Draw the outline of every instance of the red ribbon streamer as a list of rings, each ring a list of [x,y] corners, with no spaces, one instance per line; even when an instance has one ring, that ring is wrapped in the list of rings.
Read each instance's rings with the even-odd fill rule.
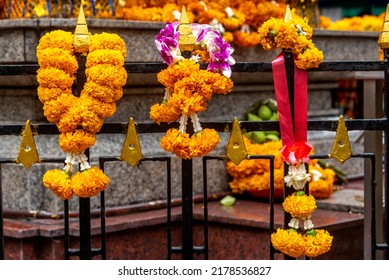
[[[284,60],[284,54],[282,51],[272,63],[273,77],[275,89],[279,119],[280,129],[282,142],[284,146],[282,150],[289,154],[283,154],[285,160],[292,163],[307,158],[312,146],[307,141],[307,109],[308,105],[307,88],[308,75],[306,70],[299,69],[294,65],[294,121],[292,120],[292,116],[288,88],[286,72]],[[286,145],[287,147],[296,146],[293,148],[289,148],[285,149]],[[290,158],[295,158],[296,155],[297,157],[294,161]],[[288,153],[294,151],[292,155]]]

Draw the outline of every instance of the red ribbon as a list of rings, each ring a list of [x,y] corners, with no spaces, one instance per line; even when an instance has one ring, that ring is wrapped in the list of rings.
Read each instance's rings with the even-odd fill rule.
[[[308,105],[307,90],[307,84],[308,78],[307,71],[298,68],[294,65],[294,121],[292,120],[292,116],[288,88],[286,72],[284,60],[284,54],[282,51],[272,63],[273,77],[279,118],[280,130],[282,142],[284,147],[281,149],[281,153],[285,161],[295,164],[301,161],[309,162],[309,154],[312,148],[311,144],[307,143],[307,109]]]

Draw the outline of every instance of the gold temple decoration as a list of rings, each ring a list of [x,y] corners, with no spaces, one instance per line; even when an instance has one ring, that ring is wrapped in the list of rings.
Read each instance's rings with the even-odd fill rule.
[[[90,43],[90,38],[88,29],[83,8],[81,3],[80,7],[77,23],[74,34],[74,47],[76,52],[85,54],[88,52]]]
[[[285,17],[284,15],[284,22],[287,22],[292,20],[292,14],[290,8],[290,7],[288,4],[286,7]]]
[[[350,142],[349,141],[348,132],[345,124],[344,117],[341,115],[339,118],[338,125],[335,138],[334,141],[331,154],[329,156],[337,161],[342,164],[350,158],[352,154]]]
[[[179,27],[178,25],[179,39],[178,37],[180,51],[183,52],[189,51],[189,52],[193,51],[195,47],[196,39],[192,32],[189,21],[185,6],[183,6],[182,9]]]
[[[379,37],[378,44],[381,49],[384,49],[389,48],[389,5],[388,3],[387,7],[382,30]]]
[[[143,156],[142,155],[140,144],[134,121],[132,117],[129,119],[128,126],[125,141],[122,148],[121,155],[120,159],[125,161],[133,167],[141,160]]]
[[[33,134],[30,123],[30,120],[27,120],[26,123],[24,130],[22,132],[22,140],[16,161],[16,163],[21,163],[25,166],[24,167],[28,169],[30,167],[35,163],[40,162],[39,157],[36,146],[33,136]]]
[[[244,141],[243,137],[238,120],[235,117],[233,124],[231,133],[227,146],[227,150],[226,157],[230,160],[236,165],[237,165],[243,160],[247,158],[247,152]]]

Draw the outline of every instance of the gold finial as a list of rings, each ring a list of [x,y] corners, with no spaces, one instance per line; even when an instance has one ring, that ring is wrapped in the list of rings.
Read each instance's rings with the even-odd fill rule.
[[[180,19],[180,23],[178,27],[179,36],[178,41],[179,39],[179,47],[181,52],[190,51],[190,52],[194,50],[196,41],[195,37],[192,32],[189,21],[188,16],[186,12],[185,5],[184,7],[183,5]]]
[[[378,44],[381,49],[384,49],[389,48],[389,5],[388,3],[387,7],[382,30],[379,37]]]
[[[16,161],[16,163],[22,163],[27,169],[33,165],[34,163],[39,162],[39,157],[33,136],[32,130],[31,129],[30,120],[27,120],[26,123],[24,130],[22,132],[22,140],[19,151]]]
[[[121,160],[125,161],[133,167],[142,159],[142,154],[139,140],[135,125],[135,123],[132,117],[129,120],[128,125],[127,132],[124,144],[123,145],[121,155]]]
[[[235,118],[234,120],[232,129],[228,144],[227,146],[227,150],[226,157],[230,160],[236,165],[237,165],[243,160],[247,158],[247,153],[243,137],[238,120]]]
[[[284,22],[287,22],[292,20],[292,14],[290,8],[290,7],[288,4],[286,7],[285,17],[284,15]]]
[[[351,157],[352,154],[350,142],[349,141],[348,132],[345,124],[344,117],[341,115],[339,118],[338,125],[335,138],[334,141],[332,151],[330,155],[331,158],[333,158],[342,164]]]
[[[83,8],[81,3],[76,27],[74,34],[74,43],[73,43],[75,51],[78,53],[82,53],[85,54],[89,51],[90,39],[89,33],[84,13]]]

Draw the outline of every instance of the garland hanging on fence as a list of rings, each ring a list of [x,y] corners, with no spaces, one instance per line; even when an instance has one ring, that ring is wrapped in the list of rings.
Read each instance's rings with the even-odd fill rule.
[[[311,175],[306,171],[305,164],[309,164],[310,160],[309,155],[313,147],[307,140],[307,109],[308,105],[307,86],[307,73],[306,69],[316,67],[323,61],[323,53],[315,48],[311,40],[312,28],[306,23],[299,19],[293,19],[288,5],[284,20],[271,19],[264,23],[259,30],[261,44],[266,49],[280,48],[293,53],[294,57],[294,100],[293,113],[291,109],[283,51],[272,63],[273,77],[276,95],[282,143],[281,154],[283,160],[288,166],[288,173],[284,178],[285,185],[294,189],[293,193],[286,197],[282,205],[285,211],[290,214],[292,218],[288,225],[290,229],[279,229],[271,235],[271,241],[274,248],[289,256],[297,258],[303,255],[310,257],[315,257],[330,251],[333,237],[325,230],[316,230],[311,220],[311,216],[317,207],[314,197],[306,193],[305,185],[311,180]],[[298,232],[300,219],[304,225],[304,234]]]
[[[40,68],[37,73],[38,86],[38,97],[43,104],[44,114],[48,121],[56,124],[60,133],[59,138],[59,147],[68,154],[65,161],[66,165],[62,170],[56,169],[47,171],[43,178],[43,184],[62,199],[70,199],[74,195],[82,197],[91,197],[96,195],[107,187],[110,181],[108,176],[104,174],[102,170],[97,167],[90,165],[84,152],[95,144],[96,138],[96,133],[100,131],[105,118],[113,115],[116,110],[115,102],[119,100],[123,93],[122,86],[126,83],[127,73],[123,66],[126,53],[125,43],[118,35],[105,33],[90,35],[90,44],[86,61],[86,82],[79,97],[72,95],[72,87],[78,67],[74,46],[74,35],[70,32],[56,30],[45,34],[40,40],[37,49],[37,57]],[[72,176],[73,166],[77,161],[80,165],[80,170]]]
[[[155,43],[165,63],[169,65],[168,68],[158,73],[158,81],[166,87],[164,99],[161,104],[154,104],[150,110],[150,118],[157,123],[165,122],[170,123],[179,120],[179,129],[173,128],[169,129],[166,134],[160,141],[161,147],[165,150],[171,152],[184,159],[190,159],[194,157],[200,157],[212,151],[220,141],[219,134],[213,129],[202,129],[197,113],[205,111],[207,107],[207,101],[211,99],[213,94],[226,94],[231,91],[234,82],[230,79],[231,71],[230,65],[236,63],[232,57],[233,48],[225,41],[217,31],[213,31],[211,25],[189,24],[195,38],[195,48],[190,59],[185,59],[181,54],[179,43],[179,22],[167,23],[156,37]],[[191,137],[186,131],[187,122],[190,118],[193,125],[194,133]],[[201,70],[199,62],[208,62],[207,70]]]

